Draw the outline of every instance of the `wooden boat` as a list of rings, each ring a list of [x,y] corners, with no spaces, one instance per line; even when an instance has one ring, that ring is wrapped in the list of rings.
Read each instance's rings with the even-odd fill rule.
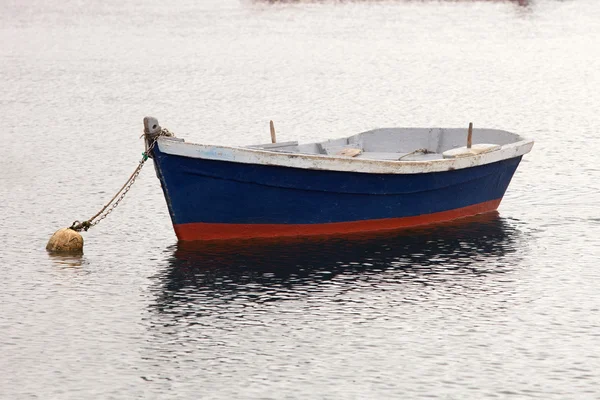
[[[523,156],[531,150],[534,142],[507,131],[492,129],[424,128],[389,128],[375,129],[348,137],[307,144],[292,142],[237,147],[187,143],[162,129],[155,118],[145,117],[144,122],[147,148],[163,190],[177,237],[183,241],[290,236],[333,235],[367,231],[389,230],[441,222],[496,210]],[[276,137],[272,129],[272,143]]]

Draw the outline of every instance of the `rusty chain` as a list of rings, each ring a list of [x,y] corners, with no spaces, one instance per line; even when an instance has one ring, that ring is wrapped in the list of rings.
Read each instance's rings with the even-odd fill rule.
[[[175,136],[166,129],[161,128],[161,131],[157,134],[150,136],[146,132],[142,136],[150,139],[151,140],[146,149],[142,154],[142,158],[134,171],[126,182],[106,205],[97,213],[89,219],[82,222],[77,220],[68,228],[78,232],[82,230],[86,231],[97,224],[111,214],[128,193],[140,173],[142,168],[149,157],[159,137],[164,136]]]

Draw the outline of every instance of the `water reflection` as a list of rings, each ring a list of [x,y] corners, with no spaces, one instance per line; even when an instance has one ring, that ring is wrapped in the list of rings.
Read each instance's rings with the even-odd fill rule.
[[[48,253],[48,256],[55,266],[65,268],[82,267],[86,262],[83,254],[66,254]]]
[[[391,233],[311,240],[280,240],[276,242],[255,241],[212,243],[181,243],[175,246],[167,268],[156,276],[156,310],[167,313],[174,312],[180,307],[188,308],[189,303],[196,303],[199,314],[211,313],[211,307],[241,302],[263,303],[305,296],[309,292],[329,290],[333,284],[339,289],[351,288],[368,280],[370,288],[379,285],[400,285],[416,282],[421,285],[432,285],[451,280],[455,277],[476,277],[507,272],[515,262],[506,262],[505,258],[518,250],[523,235],[514,224],[493,213],[439,226]]]

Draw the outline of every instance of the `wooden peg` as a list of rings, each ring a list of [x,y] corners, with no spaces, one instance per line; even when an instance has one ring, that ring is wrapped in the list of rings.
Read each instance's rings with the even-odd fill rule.
[[[471,121],[469,124],[468,132],[467,143],[467,148],[471,148],[472,146],[472,133],[473,125]]]
[[[271,139],[272,143],[276,143],[276,135],[273,121],[271,119],[270,121],[270,129]]]

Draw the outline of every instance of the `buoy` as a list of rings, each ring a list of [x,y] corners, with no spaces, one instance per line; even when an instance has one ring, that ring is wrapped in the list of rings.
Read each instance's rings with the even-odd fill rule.
[[[82,235],[78,232],[69,228],[61,228],[52,235],[47,244],[46,250],[53,253],[60,253],[67,254],[65,253],[75,254],[83,252],[83,245],[84,243]]]
[[[82,230],[86,231],[97,224],[108,216],[120,203],[129,191],[140,173],[142,168],[147,160],[152,156],[152,150],[161,136],[174,137],[174,135],[166,129],[161,128],[156,119],[151,117],[145,117],[144,122],[145,129],[143,137],[145,137],[146,143],[146,150],[142,154],[142,158],[134,171],[126,182],[102,209],[90,218],[82,222],[78,221],[74,221],[70,228],[61,228],[53,234],[47,243],[46,250],[51,253],[72,254],[82,254],[84,241],[82,235],[78,232]]]

